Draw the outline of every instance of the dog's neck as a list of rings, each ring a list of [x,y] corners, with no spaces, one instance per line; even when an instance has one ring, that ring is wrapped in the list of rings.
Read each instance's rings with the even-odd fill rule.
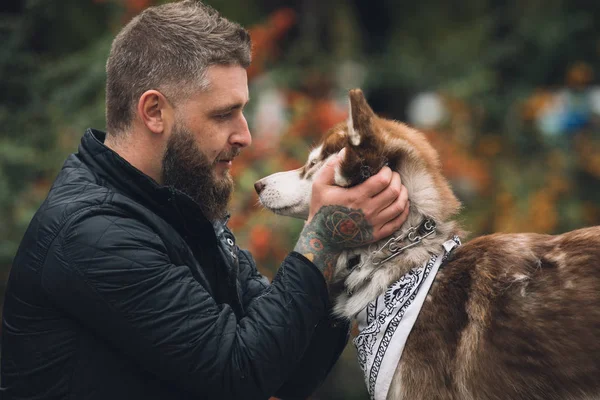
[[[351,319],[387,289],[387,287],[415,267],[421,266],[429,260],[432,254],[439,253],[442,248],[442,244],[451,238],[457,233],[457,224],[453,221],[442,222],[436,220],[434,230],[417,244],[411,246],[400,252],[390,252],[387,248],[391,238],[398,238],[397,248],[416,243],[408,238],[411,231],[415,231],[430,218],[412,209],[404,225],[392,236],[381,240],[366,247],[350,250],[342,254],[338,260],[336,271],[337,278],[343,286],[339,292],[334,309],[334,314]],[[425,228],[421,233],[430,231]]]

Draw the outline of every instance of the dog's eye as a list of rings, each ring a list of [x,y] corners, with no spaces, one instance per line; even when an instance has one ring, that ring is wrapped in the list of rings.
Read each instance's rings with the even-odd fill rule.
[[[310,161],[308,167],[310,168],[317,164],[316,160],[311,160],[313,161]]]

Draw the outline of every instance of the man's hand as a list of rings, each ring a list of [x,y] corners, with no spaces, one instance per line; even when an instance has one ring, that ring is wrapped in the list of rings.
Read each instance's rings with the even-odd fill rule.
[[[335,169],[343,157],[344,150],[336,157],[332,157],[315,178],[312,188],[312,196],[308,219],[294,250],[302,254],[312,261],[324,274],[327,281],[331,280],[337,259],[344,248],[357,247],[389,236],[399,229],[408,216],[409,207],[407,190],[401,183],[399,174],[386,167],[363,183],[351,188],[342,188],[334,184]]]

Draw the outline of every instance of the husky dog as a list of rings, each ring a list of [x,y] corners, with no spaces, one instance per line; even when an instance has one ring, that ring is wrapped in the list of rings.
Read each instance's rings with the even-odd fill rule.
[[[313,177],[329,158],[346,148],[345,155],[335,174],[335,184],[348,187],[360,183],[386,165],[399,173],[409,195],[410,213],[403,227],[392,237],[366,247],[348,250],[338,258],[333,283],[345,287],[335,299],[335,314],[351,319],[370,314],[354,342],[365,350],[361,360],[367,384],[374,384],[373,369],[380,369],[378,378],[387,382],[382,393],[369,386],[372,398],[424,400],[549,399],[600,399],[600,227],[590,227],[555,236],[531,233],[490,235],[476,238],[452,250],[462,232],[453,218],[459,210],[460,204],[443,175],[437,153],[423,134],[403,124],[375,116],[359,89],[349,92],[350,110],[349,120],[328,130],[301,169],[273,174],[256,182],[260,200],[265,207],[281,215],[307,219]],[[400,347],[392,368],[383,374],[379,354],[383,344],[393,346],[396,337],[385,337],[395,322],[388,325],[379,317],[378,298],[386,309],[388,299],[405,289],[404,282],[430,267],[437,253],[438,269],[429,274],[429,283],[417,293],[407,295],[406,300],[418,306]],[[383,339],[369,336],[373,331],[384,332]],[[443,249],[454,237],[454,245]],[[370,356],[372,364],[364,366]]]

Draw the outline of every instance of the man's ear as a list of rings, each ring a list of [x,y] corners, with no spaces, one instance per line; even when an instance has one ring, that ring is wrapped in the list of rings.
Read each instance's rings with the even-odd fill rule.
[[[157,134],[162,133],[167,129],[167,125],[172,118],[171,117],[173,110],[171,105],[163,94],[156,90],[148,90],[140,96],[137,107],[137,113],[142,123],[152,132]]]

